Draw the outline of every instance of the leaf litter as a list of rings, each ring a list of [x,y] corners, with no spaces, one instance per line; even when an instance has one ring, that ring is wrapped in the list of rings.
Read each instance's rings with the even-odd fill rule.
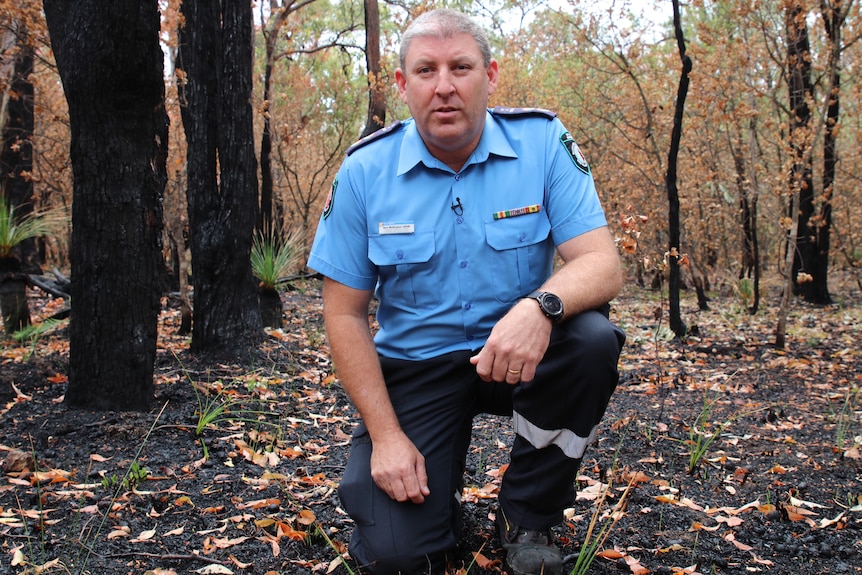
[[[66,409],[62,403],[69,344],[64,330],[55,330],[29,355],[8,346],[0,355],[0,460],[0,574],[77,573],[168,575],[178,573],[262,573],[266,574],[361,573],[346,551],[352,524],[338,500],[337,489],[356,416],[331,369],[321,322],[320,283],[308,279],[283,294],[286,327],[273,331],[248,361],[208,363],[189,354],[186,338],[160,330],[156,407],[149,413],[90,412]],[[751,318],[732,300],[713,301],[716,311],[696,312],[688,298],[682,302],[688,321],[696,321],[696,334],[681,342],[658,338],[655,293],[632,288],[614,302],[613,316],[629,335],[621,363],[621,380],[596,441],[584,459],[577,482],[577,499],[555,531],[570,569],[592,524],[615,520],[589,571],[597,574],[814,573],[862,573],[862,405],[859,339],[862,313],[857,305],[795,309],[789,350],[771,348],[772,319],[767,312]],[[483,416],[476,419],[463,490],[464,532],[450,574],[502,574],[504,557],[492,525],[512,431],[508,420]],[[195,433],[205,398],[226,402],[224,415]],[[163,326],[176,325],[178,310],[165,300]],[[689,472],[696,443],[712,438],[701,456]],[[712,412],[699,418],[708,403]]]

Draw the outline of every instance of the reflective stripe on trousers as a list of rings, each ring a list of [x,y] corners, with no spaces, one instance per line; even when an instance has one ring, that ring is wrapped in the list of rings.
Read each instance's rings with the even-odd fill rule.
[[[570,459],[581,459],[587,448],[596,438],[598,426],[593,427],[588,437],[581,437],[569,429],[546,430],[534,425],[521,414],[513,411],[513,424],[515,433],[524,438],[536,449],[542,449],[554,444]]]

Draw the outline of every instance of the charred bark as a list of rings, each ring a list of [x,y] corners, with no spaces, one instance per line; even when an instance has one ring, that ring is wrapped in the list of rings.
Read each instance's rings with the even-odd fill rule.
[[[69,381],[64,401],[70,406],[100,409],[141,410],[149,408],[154,394],[153,377],[160,298],[159,277],[162,270],[162,196],[165,185],[168,120],[164,105],[163,54],[159,43],[160,15],[157,1],[45,0],[43,4],[57,65],[68,102],[71,131],[70,157],[74,173],[71,260],[72,266]]]
[[[669,208],[669,298],[670,326],[675,335],[680,338],[685,336],[687,329],[681,317],[680,303],[679,299],[681,279],[679,265],[680,251],[680,226],[679,211],[680,207],[677,183],[677,166],[682,130],[682,123],[689,84],[689,75],[692,69],[692,60],[686,53],[685,43],[680,18],[678,0],[673,0],[674,26],[682,66],[674,113],[674,118],[666,179]]]
[[[379,6],[377,0],[364,0],[365,14],[366,44],[366,65],[368,77],[369,93],[369,104],[366,122],[360,137],[367,136],[385,126],[386,116],[385,87],[382,80],[380,45],[380,25]]]
[[[240,0],[202,0],[197,2],[184,2],[181,9],[186,23],[180,34],[179,66],[185,74],[181,90],[183,122],[188,146],[188,197],[190,248],[193,268],[194,306],[191,349],[196,352],[235,355],[248,351],[262,334],[255,281],[251,272],[250,257],[253,231],[258,217],[257,163],[254,156],[251,100],[252,96],[252,5]]]

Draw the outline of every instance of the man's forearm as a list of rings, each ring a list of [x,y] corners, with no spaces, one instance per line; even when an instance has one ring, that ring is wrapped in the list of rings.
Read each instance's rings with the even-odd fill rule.
[[[327,331],[334,364],[340,381],[354,404],[367,427],[372,440],[393,431],[400,431],[400,427],[387,392],[375,346],[365,318],[357,318],[349,316],[327,317]]]

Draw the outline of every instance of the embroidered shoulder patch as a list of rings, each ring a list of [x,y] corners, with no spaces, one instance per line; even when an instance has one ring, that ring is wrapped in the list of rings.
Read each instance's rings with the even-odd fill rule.
[[[590,167],[584,155],[575,141],[570,132],[567,131],[560,135],[560,141],[579,170],[586,174],[590,174]]]
[[[538,108],[515,108],[498,106],[491,110],[493,114],[514,117],[536,116],[543,117],[548,119],[552,119],[556,117],[556,113],[549,110]]]
[[[374,141],[392,133],[399,127],[401,126],[403,122],[399,120],[360,139],[350,146],[347,150],[346,154],[349,156],[358,149]]]
[[[323,219],[325,219],[329,216],[332,211],[334,203],[336,189],[339,181],[335,179],[332,185],[325,202],[323,212]]]

